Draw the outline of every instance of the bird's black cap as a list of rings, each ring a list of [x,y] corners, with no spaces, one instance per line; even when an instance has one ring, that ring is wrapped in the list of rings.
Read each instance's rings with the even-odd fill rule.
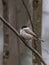
[[[28,27],[26,26],[22,26],[21,29]]]

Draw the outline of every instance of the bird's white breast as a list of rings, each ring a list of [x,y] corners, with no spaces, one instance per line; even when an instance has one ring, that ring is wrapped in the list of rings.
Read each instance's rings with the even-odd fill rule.
[[[27,40],[33,39],[33,36],[32,35],[27,33],[23,30],[20,30],[20,35],[26,39]]]

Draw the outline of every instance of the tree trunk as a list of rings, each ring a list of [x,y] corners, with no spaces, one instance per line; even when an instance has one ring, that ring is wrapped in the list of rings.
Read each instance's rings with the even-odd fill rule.
[[[19,50],[19,41],[17,37],[10,29],[8,29],[8,27],[4,24],[4,48],[3,48],[3,52],[5,52],[3,53],[4,56],[3,56],[3,65],[20,65],[20,50]],[[18,23],[17,12],[18,10],[17,10],[17,3],[19,3],[20,0],[17,1],[17,0],[2,0],[3,3],[3,16],[7,21],[9,21],[10,24],[13,25],[13,27],[15,27],[19,31],[19,22]],[[18,8],[19,8],[19,5],[18,5]],[[6,53],[6,52],[8,52]],[[6,54],[8,54],[6,55]],[[8,55],[8,56],[7,56]]]
[[[9,40],[9,36],[8,27],[4,24],[3,24],[4,36],[4,40],[3,53],[3,65],[7,65],[7,62],[9,53],[8,48]],[[8,22],[8,0],[2,0],[3,6],[3,16]]]
[[[20,49],[19,45],[20,43],[17,36],[15,35],[13,31],[9,30],[9,54],[10,52],[9,56],[10,55],[7,65],[21,65],[20,62]],[[20,4],[20,0],[9,0],[9,21],[12,26],[19,32],[19,24],[18,17],[17,13],[20,11],[18,11]]]
[[[42,0],[33,0],[33,21],[34,31],[38,36],[39,37],[41,38],[41,22],[42,18],[41,20],[42,8]],[[34,39],[34,43],[33,46],[41,55],[41,42],[37,40],[36,42]],[[34,56],[36,57],[33,59],[34,65],[37,65],[35,64],[40,65],[41,65],[41,63],[39,59],[35,54]]]

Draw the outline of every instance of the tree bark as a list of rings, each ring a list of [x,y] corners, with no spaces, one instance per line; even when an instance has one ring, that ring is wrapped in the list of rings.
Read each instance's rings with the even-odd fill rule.
[[[41,25],[42,21],[41,23],[42,18],[41,20],[42,8],[42,0],[33,0],[33,21],[34,31],[38,36],[39,37],[41,38]],[[34,43],[33,46],[41,55],[41,42],[37,40],[36,42],[34,39]],[[40,65],[41,65],[41,63],[39,59],[35,54],[34,56],[36,57],[33,59],[34,65],[37,65],[35,64]]]
[[[4,32],[3,30],[4,34],[4,40],[3,53],[3,65],[7,65],[7,62],[9,54],[8,46],[9,42],[9,36],[8,27],[4,24],[3,23],[3,28]],[[3,16],[8,22],[8,13],[9,15],[8,10],[8,0],[2,0],[3,6]]]

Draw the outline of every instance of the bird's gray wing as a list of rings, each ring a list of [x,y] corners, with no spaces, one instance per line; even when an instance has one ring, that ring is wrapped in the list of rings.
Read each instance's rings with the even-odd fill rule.
[[[42,38],[39,38],[29,27],[28,29],[24,29],[25,32],[32,35],[37,39],[43,42],[45,41],[40,39]]]
[[[25,32],[34,36],[36,36],[36,35],[30,28],[26,28],[22,30],[26,31]]]

